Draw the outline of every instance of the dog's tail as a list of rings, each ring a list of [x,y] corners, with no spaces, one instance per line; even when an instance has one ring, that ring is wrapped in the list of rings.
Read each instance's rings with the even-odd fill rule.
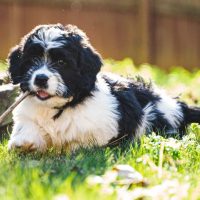
[[[192,123],[199,123],[200,125],[200,107],[191,107],[185,104],[186,103],[181,103],[182,105],[182,109],[184,116],[184,124],[187,125],[191,124]]]

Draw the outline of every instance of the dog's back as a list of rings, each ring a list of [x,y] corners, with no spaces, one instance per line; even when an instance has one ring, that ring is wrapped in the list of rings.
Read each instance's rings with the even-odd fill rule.
[[[164,91],[157,88],[150,81],[149,83],[145,82],[143,78],[139,76],[132,78],[125,79],[115,75],[109,74],[105,74],[103,77],[111,89],[112,93],[117,99],[120,103],[120,109],[122,112],[122,117],[120,123],[121,126],[120,131],[120,136],[126,134],[127,134],[131,137],[154,131],[167,136],[174,136],[174,135],[182,137],[186,133],[186,129],[189,124],[194,123],[200,123],[200,109],[196,107],[189,107],[183,102],[178,101],[177,98],[172,98],[167,95]]]

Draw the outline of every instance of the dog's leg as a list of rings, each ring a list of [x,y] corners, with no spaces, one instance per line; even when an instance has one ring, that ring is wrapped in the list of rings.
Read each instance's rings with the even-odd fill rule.
[[[27,121],[22,120],[24,121],[16,122],[13,128],[13,133],[12,131],[11,137],[8,143],[8,149],[10,150],[14,149],[18,149],[21,151],[34,151],[34,150],[43,152],[44,151],[47,149],[47,142],[45,139],[45,134],[43,130],[38,126],[34,122],[26,120]]]

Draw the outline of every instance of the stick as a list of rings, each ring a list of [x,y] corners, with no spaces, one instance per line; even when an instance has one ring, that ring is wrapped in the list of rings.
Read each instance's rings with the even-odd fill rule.
[[[5,118],[6,118],[8,114],[10,114],[17,105],[27,97],[30,93],[31,92],[26,91],[18,100],[17,98],[17,102],[16,100],[4,113],[0,116],[0,125],[2,123]]]

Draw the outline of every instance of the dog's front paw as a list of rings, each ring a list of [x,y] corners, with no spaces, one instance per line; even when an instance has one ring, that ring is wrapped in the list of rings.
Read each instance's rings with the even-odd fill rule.
[[[10,140],[9,139],[8,146],[8,150],[17,150],[21,152],[30,152],[35,151],[44,152],[46,149],[46,145],[44,141],[33,141],[23,138],[19,137],[15,137]]]

